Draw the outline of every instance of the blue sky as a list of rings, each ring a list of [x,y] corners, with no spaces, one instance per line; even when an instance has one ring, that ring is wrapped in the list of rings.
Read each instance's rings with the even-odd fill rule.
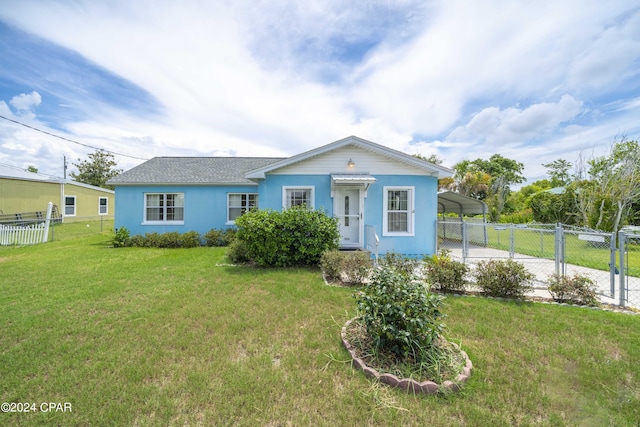
[[[128,155],[115,158],[125,170],[152,156],[291,156],[353,134],[407,153],[437,154],[447,167],[465,159],[487,158],[496,153],[524,163],[528,183],[545,177],[544,164],[560,158],[573,162],[606,153],[617,136],[640,139],[640,5],[635,1],[542,0],[534,2],[497,0],[388,1],[197,1],[140,0],[72,1],[0,0],[0,115],[82,143]],[[94,150],[0,119],[0,163],[24,168],[34,164],[41,173],[62,176],[63,155],[73,163]]]

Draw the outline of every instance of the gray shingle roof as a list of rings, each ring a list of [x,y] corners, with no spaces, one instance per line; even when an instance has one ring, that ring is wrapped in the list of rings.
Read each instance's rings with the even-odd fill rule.
[[[156,184],[248,184],[253,182],[245,178],[246,173],[255,169],[261,168],[273,163],[283,160],[283,158],[237,157],[156,157],[129,170],[110,180],[109,184],[113,185]]]

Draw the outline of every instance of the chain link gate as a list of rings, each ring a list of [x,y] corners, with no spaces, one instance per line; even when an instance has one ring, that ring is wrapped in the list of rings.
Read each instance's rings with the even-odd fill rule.
[[[625,306],[630,305],[636,307],[640,307],[640,227],[627,227],[618,232],[619,260],[620,269],[619,282],[619,306]]]
[[[558,232],[562,235],[561,239],[562,249],[560,256],[561,269],[560,274],[571,276],[578,274],[588,277],[595,283],[598,294],[611,299],[615,298],[617,278],[619,271],[616,266],[617,250],[615,233],[611,233],[592,231],[586,231],[581,229],[558,227]]]

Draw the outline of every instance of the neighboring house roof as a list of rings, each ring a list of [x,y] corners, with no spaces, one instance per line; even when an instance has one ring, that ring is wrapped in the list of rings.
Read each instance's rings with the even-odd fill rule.
[[[169,185],[182,184],[256,184],[245,177],[248,172],[284,160],[280,158],[250,157],[156,157],[131,169],[108,181],[109,185],[134,185],[149,184],[160,185],[165,184]]]
[[[19,168],[0,164],[0,178],[41,182],[51,184],[57,184],[74,185],[107,193],[114,194],[113,190],[103,188],[67,179],[56,177],[52,177],[36,173],[29,172]]]
[[[15,167],[7,165],[0,164],[0,178],[4,178],[26,180],[39,181],[50,182],[54,182],[59,178],[51,178],[47,176],[36,173],[31,172]]]
[[[449,191],[438,192],[438,213],[456,213],[460,215],[467,214],[484,214],[488,213],[488,207],[483,201],[456,193]]]
[[[355,136],[348,137],[321,147],[272,163],[256,169],[247,174],[246,177],[252,179],[264,179],[266,174],[270,172],[308,159],[348,145],[353,145],[358,147],[421,169],[425,170],[435,177],[442,178],[452,176],[453,172],[451,169],[422,160],[407,154],[372,142]]]

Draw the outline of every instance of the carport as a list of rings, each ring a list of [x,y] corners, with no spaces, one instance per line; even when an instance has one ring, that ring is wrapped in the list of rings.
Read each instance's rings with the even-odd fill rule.
[[[470,236],[464,236],[467,229],[464,223],[464,216],[473,215],[482,215],[482,223],[486,223],[488,209],[487,204],[480,200],[449,191],[440,191],[438,194],[438,213],[441,214],[441,218],[438,222],[438,231],[437,248],[441,239],[465,242],[471,239],[475,244],[487,245],[487,234],[486,227],[472,227]],[[459,218],[444,217],[448,213],[456,213]],[[477,223],[475,220],[470,223]]]
[[[486,222],[486,215],[488,211],[487,205],[483,201],[446,190],[438,192],[438,214],[453,213],[457,213],[461,220],[464,215],[473,215],[482,214],[483,216],[484,222]]]

